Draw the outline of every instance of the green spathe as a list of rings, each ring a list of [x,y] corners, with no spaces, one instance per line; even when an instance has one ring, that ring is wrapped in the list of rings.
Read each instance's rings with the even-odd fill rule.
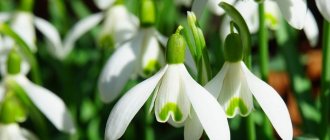
[[[235,33],[231,33],[226,37],[224,45],[224,56],[226,61],[233,62],[237,62],[242,60],[243,58],[243,47],[241,38],[239,34]]]
[[[226,114],[231,117],[232,117],[236,114],[234,114],[237,107],[239,109],[241,114],[244,116],[248,115],[249,111],[248,113],[248,109],[246,105],[242,99],[238,97],[235,97],[231,99],[230,100],[226,109]]]
[[[18,74],[20,71],[21,62],[21,58],[14,49],[12,50],[11,50],[8,56],[7,61],[7,72],[12,75]]]
[[[153,0],[141,0],[140,18],[142,28],[143,27],[148,27],[154,25],[156,17],[155,5]]]
[[[175,34],[171,35],[167,43],[166,54],[166,60],[168,64],[180,64],[184,62],[185,58],[185,51],[186,43],[184,37],[179,33],[182,28],[184,27],[180,26],[179,26]]]
[[[159,118],[163,121],[165,122],[167,118],[169,115],[169,113],[171,113],[174,115],[172,116],[175,122],[176,121],[178,122],[182,120],[183,115],[180,109],[177,105],[176,103],[172,103],[170,102],[165,105],[164,106],[161,110],[159,114]]]

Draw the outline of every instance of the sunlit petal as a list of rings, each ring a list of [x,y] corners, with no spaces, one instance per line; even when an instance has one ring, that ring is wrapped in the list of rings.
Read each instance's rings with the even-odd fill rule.
[[[99,77],[98,84],[98,88],[100,92],[101,98],[102,101],[107,103],[111,102],[119,96],[119,95],[126,83],[129,79],[137,66],[136,67],[137,63],[136,63],[139,52],[140,47],[136,47],[135,44],[140,44],[142,40],[141,37],[136,37],[134,39],[124,43],[123,45],[118,48],[108,60],[101,73]]]
[[[34,84],[24,77],[19,75],[19,76],[15,77],[15,81],[20,85],[30,98],[31,100],[35,105],[54,125],[57,129],[70,133],[74,133],[75,131],[74,125],[68,110],[67,109],[64,103],[60,98],[50,91],[44,88]]]
[[[306,0],[276,0],[281,12],[284,17],[288,22],[291,26],[297,29],[301,29],[304,27],[306,14],[307,12],[307,7]]]
[[[185,92],[187,95],[192,105],[192,106],[196,113],[198,118],[200,121],[206,133],[210,139],[217,139],[228,140],[230,139],[230,135],[229,128],[226,115],[222,108],[214,97],[205,89],[197,83],[190,76],[185,68],[184,68],[180,70],[182,80],[183,80]]]
[[[269,119],[275,129],[281,138],[286,140],[288,139],[292,139],[293,137],[293,130],[291,121],[289,113],[285,103],[278,93],[270,86],[266,83],[259,79],[250,72],[247,68],[243,62],[241,62],[243,72],[246,77],[247,83],[249,87],[249,88],[257,101]]]
[[[306,20],[304,28],[303,28],[307,38],[308,38],[309,42],[311,46],[316,46],[318,41],[319,35],[319,31],[317,23],[311,11],[309,9],[307,12]]]
[[[152,93],[159,81],[162,77],[167,69],[167,65],[163,69],[153,76],[137,85],[127,92],[117,103],[112,110],[109,117],[107,122],[105,135],[106,139],[112,140],[116,140],[120,138],[124,133],[129,124],[136,114],[147,100]]]

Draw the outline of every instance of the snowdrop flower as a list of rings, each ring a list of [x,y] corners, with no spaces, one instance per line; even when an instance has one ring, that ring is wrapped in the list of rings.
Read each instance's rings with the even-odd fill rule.
[[[258,5],[256,2],[252,1],[239,1],[235,3],[235,7],[242,15],[248,26],[251,33],[257,33],[259,29],[259,22]],[[279,6],[273,1],[269,1],[267,0],[263,3],[265,3],[265,15],[267,27],[273,30],[277,29],[280,23],[281,19],[281,15]],[[319,30],[315,19],[311,11],[307,9],[307,12],[305,22],[303,29],[309,41],[310,45],[315,46],[317,45],[319,34]],[[230,32],[229,30],[230,28],[230,17],[226,16],[223,21],[220,28],[220,35],[223,41],[225,38]]]
[[[0,139],[3,140],[37,140],[36,136],[29,131],[23,128],[20,128],[18,124],[14,123],[10,123],[12,124],[0,124]]]
[[[226,38],[224,49],[225,59],[226,61],[219,73],[208,83],[204,87],[217,98],[219,102],[223,107],[228,117],[230,118],[235,117],[238,113],[242,116],[246,116],[250,114],[253,109],[253,95],[267,116],[277,132],[281,138],[286,140],[293,138],[293,132],[292,125],[288,110],[285,103],[276,91],[270,86],[251,73],[242,60],[243,56],[243,50],[239,34],[233,33]]]
[[[106,134],[106,139],[113,140],[119,139],[124,133],[130,122],[146,101],[152,96],[152,104],[150,108],[150,112],[154,107],[155,114],[157,121],[163,123],[168,122],[174,126],[185,126],[185,139],[199,139],[200,135],[195,136],[196,131],[199,133],[199,130],[196,130],[193,123],[189,122],[192,118],[202,125],[210,139],[222,139],[226,140],[230,138],[228,123],[224,112],[215,99],[215,98],[196,82],[194,80],[189,74],[183,63],[185,51],[185,39],[179,34],[180,28],[176,33],[170,37],[167,47],[167,55],[166,59],[167,63],[159,72],[134,87],[123,96],[114,107],[109,117],[107,122],[105,136]]]
[[[315,0],[316,2],[316,4],[320,12],[327,21],[330,22],[330,1],[328,0]]]
[[[8,74],[3,76],[3,80],[0,84],[0,100],[1,106],[4,107],[3,103],[9,100],[11,96],[16,96],[11,89],[14,86],[19,86],[30,99],[35,106],[48,118],[51,123],[53,123],[56,128],[62,131],[70,133],[74,133],[75,131],[74,125],[68,110],[62,100],[52,92],[40,86],[33,83],[27,79],[24,75],[20,73],[20,67],[21,59],[19,55],[13,50],[9,53],[7,62],[8,66],[7,68]],[[20,117],[15,121],[24,121],[24,117],[22,120]],[[11,114],[7,112],[8,113],[1,113],[1,115]],[[5,111],[2,107],[1,111]],[[14,116],[9,117],[12,119]],[[13,111],[12,109],[7,111]]]
[[[278,6],[280,10],[281,13],[287,21],[291,26],[297,29],[301,29],[303,28],[305,24],[305,20],[307,11],[307,7],[306,0],[274,0],[274,1]],[[224,12],[218,5],[219,3],[223,1],[235,5],[236,2],[239,2],[239,0],[208,0],[208,3],[210,8],[214,13],[218,15],[222,15]],[[204,0],[195,0],[193,4],[192,9],[196,14],[198,17],[201,16],[203,10],[205,6],[206,1]],[[253,0],[246,0],[248,1],[243,1],[246,2],[256,2]],[[265,2],[273,2],[270,0],[265,0]],[[249,8],[245,8],[246,11],[250,10]]]
[[[151,3],[152,7],[140,8],[145,10],[141,10],[140,21],[141,19],[141,28],[128,40],[118,45],[117,49],[110,58],[109,58],[104,67],[99,78],[98,86],[101,96],[102,101],[108,103],[116,99],[127,82],[131,77],[134,77],[138,74],[144,77],[147,77],[155,73],[165,63],[163,51],[160,44],[165,44],[167,39],[158,32],[153,25],[155,21],[155,13],[153,5],[153,1],[149,0],[145,0],[141,5],[149,5]],[[143,12],[148,13],[143,15]]]
[[[119,3],[114,5],[115,0],[99,0],[95,2],[99,8],[103,10],[101,13],[97,13],[89,16],[76,23],[73,27],[68,33],[62,41],[60,36],[56,28],[45,20],[38,18],[35,22],[39,31],[44,34],[49,43],[48,47],[53,56],[60,60],[62,60],[66,58],[74,48],[74,43],[83,35],[97,25],[104,19],[104,23],[100,35],[100,44],[105,45],[113,45],[115,46],[131,38],[137,30],[139,24],[138,20],[134,15],[130,13],[124,5]]]

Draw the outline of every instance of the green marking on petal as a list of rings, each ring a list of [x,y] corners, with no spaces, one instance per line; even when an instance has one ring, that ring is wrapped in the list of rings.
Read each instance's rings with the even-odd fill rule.
[[[103,49],[113,49],[114,47],[114,41],[112,35],[108,34],[104,35],[103,35],[99,38],[98,43],[99,47]]]
[[[242,99],[238,97],[233,97],[235,98],[230,99],[229,103],[226,109],[226,114],[229,116],[233,116],[236,114],[234,114],[237,107],[239,109],[241,114],[244,116],[248,114],[248,112],[249,114],[248,109],[246,105]]]
[[[172,112],[174,120],[175,121],[181,121],[181,120],[183,117],[183,115],[181,111],[178,107],[176,103],[167,103],[161,110],[159,114],[159,118],[163,121],[167,121],[166,119],[170,112]]]
[[[278,25],[278,21],[277,18],[270,13],[265,13],[266,21],[268,21],[268,22],[272,28],[274,28]]]
[[[160,63],[156,60],[149,60],[147,64],[143,69],[143,74],[147,77],[148,77],[152,75],[161,68],[161,67]]]

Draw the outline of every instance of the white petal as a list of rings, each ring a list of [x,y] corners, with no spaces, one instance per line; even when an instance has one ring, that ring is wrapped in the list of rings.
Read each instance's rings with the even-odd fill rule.
[[[117,103],[112,110],[108,119],[106,127],[105,135],[105,139],[112,140],[116,140],[120,138],[124,133],[129,124],[133,118],[147,100],[152,93],[159,81],[162,77],[167,69],[167,65],[163,69],[153,76],[148,79],[147,79],[134,87],[126,93],[124,95]]]
[[[103,10],[110,7],[115,1],[116,0],[94,0],[94,2],[99,9]]]
[[[270,86],[266,83],[259,79],[250,72],[247,68],[243,62],[241,62],[242,68],[242,70],[246,77],[248,85],[255,98],[256,99],[267,116],[275,129],[279,135],[282,139],[288,140],[293,138],[293,130],[291,121],[289,113],[285,103],[277,92]]]
[[[167,122],[169,118],[170,119],[173,119],[175,123],[181,123],[185,121],[188,116],[190,112],[190,104],[188,99],[186,95],[184,94],[180,80],[180,67],[184,67],[184,65],[180,64],[170,64],[161,81],[157,95],[155,103],[155,115],[157,119],[158,122]]]
[[[316,4],[320,12],[327,21],[330,22],[330,1],[328,0],[315,0],[316,2]]]
[[[12,29],[24,40],[30,48],[32,52],[36,52],[37,50],[35,42],[36,40],[36,35],[35,30],[33,24],[33,17],[32,13],[26,12],[17,12],[11,24]]]
[[[135,46],[135,44],[139,44],[142,40],[141,37],[136,37],[132,40],[124,43],[123,46],[119,47],[108,60],[102,71],[98,81],[98,88],[100,92],[102,102],[108,103],[112,101],[117,98],[117,97],[120,93],[136,67],[137,56],[140,52],[140,48]]]
[[[186,69],[185,68],[180,71],[182,81],[183,79],[185,92],[186,93],[192,105],[192,106],[196,113],[198,118],[200,121],[206,133],[210,139],[217,139],[228,140],[230,139],[230,135],[229,128],[226,115],[222,108],[214,97],[205,89],[197,83],[191,77],[188,73]]]
[[[224,42],[226,38],[230,33],[230,22],[231,20],[229,16],[224,16],[224,17],[221,23],[220,28],[219,34],[220,36],[221,41]],[[236,28],[234,31],[237,32]]]
[[[160,33],[155,29],[154,28],[154,33],[156,37],[161,44],[162,46],[166,47],[168,39],[168,38]]]
[[[203,133],[203,128],[194,110],[191,110],[191,115],[190,117],[186,122],[184,129],[184,139],[187,140],[199,140],[201,137]]]
[[[63,48],[60,36],[58,31],[52,24],[45,20],[41,18],[35,16],[34,23],[36,27],[46,38],[50,43],[51,44],[46,46],[50,49],[50,53],[59,59],[63,59],[64,57]]]
[[[224,14],[225,12],[219,5],[219,3],[223,1],[232,5],[237,0],[209,0],[208,5],[210,9],[214,14],[219,15],[219,16]]]
[[[277,29],[280,23],[280,21],[282,17],[281,18],[280,7],[279,9],[278,5],[275,1],[267,0],[269,1],[265,1],[265,13],[266,23],[268,27],[274,30],[278,30]]]
[[[11,124],[0,124],[0,139],[3,140],[29,140],[28,138],[23,135],[18,125],[19,124],[13,123]]]
[[[11,15],[12,14],[5,12],[0,12],[0,23],[3,22],[5,22],[9,20]]]
[[[3,83],[0,83],[0,104],[1,102],[2,101],[5,94],[5,88]]]
[[[316,46],[318,41],[319,34],[319,30],[315,19],[311,11],[309,9],[307,12],[306,20],[304,28],[303,28],[307,38],[308,38],[309,42],[311,46]]]
[[[121,43],[133,37],[134,33],[136,33],[139,26],[139,21],[135,15],[129,12],[127,8],[123,5],[115,5],[108,10],[105,17],[105,21],[104,21],[100,37],[102,38],[104,36],[109,35],[113,37],[113,40],[116,44]]]
[[[255,1],[251,1],[250,0],[246,1],[239,1],[234,5],[241,14],[245,20],[248,26],[250,32],[252,33],[256,33],[258,30],[259,26],[258,11],[258,5]]]
[[[193,2],[191,11],[194,12],[194,13],[198,19],[199,18],[202,16],[203,11],[205,8],[206,4],[208,0],[194,0],[194,2]],[[214,0],[209,0],[212,1]]]
[[[74,25],[74,26],[68,33],[63,42],[64,48],[62,49],[64,49],[62,53],[63,53],[64,57],[68,55],[72,50],[74,46],[74,43],[84,34],[100,23],[103,18],[104,15],[101,13],[96,13],[98,14],[94,14],[83,19]]]
[[[58,129],[65,132],[74,133],[75,131],[74,125],[68,110],[62,100],[52,92],[44,88],[39,86],[32,83],[27,79],[23,76],[19,75],[15,77],[15,81],[20,85],[30,98],[31,100],[35,105],[55,126]]]
[[[208,90],[216,99],[218,98],[223,85],[224,79],[227,74],[229,67],[229,66],[228,62],[225,62],[221,69],[213,79],[212,79],[204,86],[206,90]]]
[[[304,27],[306,14],[307,12],[307,7],[306,0],[276,0],[281,12],[284,17],[288,22],[291,26],[297,29],[301,29]]]
[[[174,1],[176,5],[183,5],[187,7],[190,6],[190,5],[192,1],[193,0],[176,0]]]

